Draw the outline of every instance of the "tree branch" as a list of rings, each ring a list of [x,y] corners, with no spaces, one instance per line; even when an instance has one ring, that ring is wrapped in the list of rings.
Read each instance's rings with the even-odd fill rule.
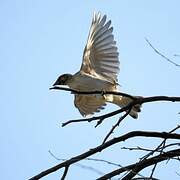
[[[66,166],[62,177],[61,176],[61,180],[64,180],[67,174],[69,167],[70,166]]]
[[[129,107],[130,109],[132,105],[130,104],[122,108],[112,112],[99,116],[95,116],[90,118],[86,118],[73,120],[70,120],[64,123],[62,123],[62,127],[63,127],[69,124],[79,122],[84,122],[99,121],[97,120],[103,121],[103,120],[116,115],[125,111],[129,109]],[[99,123],[95,126],[96,127],[98,127],[96,126],[100,124]]]
[[[62,123],[62,127],[63,127],[69,124],[77,122],[89,122],[99,120],[103,120],[116,115],[126,111],[130,109],[132,107],[137,104],[142,104],[151,102],[162,101],[163,101],[180,102],[180,97],[176,97],[162,96],[153,96],[149,97],[136,97],[133,99],[131,100],[133,101],[126,106],[122,108],[112,112],[99,116],[97,116],[89,118],[78,119],[74,120],[70,120],[64,123]],[[101,91],[98,91],[94,93],[103,94],[102,93]],[[107,93],[110,94],[115,92],[104,92],[105,95]],[[88,92],[88,94],[95,94],[93,93],[95,92]],[[86,92],[78,92],[78,94],[84,93]],[[70,90],[69,88],[68,91]],[[133,95],[132,97],[134,97]],[[131,98],[131,95],[130,96]]]
[[[121,180],[128,180],[132,179],[135,175],[143,169],[147,167],[160,162],[168,159],[173,157],[180,156],[180,149],[175,149],[153,157],[148,159],[146,159],[137,163],[121,168],[115,170],[97,179],[98,180],[102,180],[109,179],[113,177],[122,173],[123,172],[127,171],[127,169],[131,171]]]
[[[147,154],[141,158],[141,161],[149,157],[154,154],[154,153],[160,149],[162,149],[162,147],[164,143],[166,140],[165,138],[155,149]],[[177,125],[176,127],[169,131],[169,133],[175,132],[176,130],[180,128],[180,125]]]
[[[132,106],[124,115],[120,117],[116,124],[112,127],[110,131],[106,136],[103,141],[103,143],[105,143],[109,137],[113,132],[116,127],[120,125],[119,124],[122,122],[123,118],[124,120],[125,118],[130,112],[132,108]]]
[[[172,133],[172,134],[165,132],[159,132],[137,131],[133,131],[126,134],[112,139],[103,144],[91,149],[88,151],[72,158],[57,165],[48,169],[33,177],[28,180],[37,180],[43,177],[60,169],[64,167],[70,166],[70,165],[75,163],[92,155],[96,153],[100,152],[105,149],[115,144],[126,140],[135,137],[153,137],[165,139],[180,139],[180,134]]]
[[[136,99],[136,97],[129,95],[130,94],[114,91],[79,91],[69,88],[62,87],[58,86],[54,86],[54,87],[49,88],[49,90],[62,90],[71,92],[73,94],[77,94],[88,95],[97,94],[106,95],[110,94],[113,95],[117,95],[131,98],[132,99]]]

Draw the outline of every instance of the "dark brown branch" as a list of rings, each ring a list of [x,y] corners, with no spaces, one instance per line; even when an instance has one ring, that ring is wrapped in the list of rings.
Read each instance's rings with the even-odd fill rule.
[[[125,118],[130,112],[132,108],[132,106],[124,115],[120,117],[116,124],[114,125],[106,136],[103,141],[103,143],[105,143],[109,137],[113,132],[116,127],[120,125],[119,124],[122,122],[123,118],[124,120]]]
[[[165,138],[162,142],[158,147],[157,149],[156,147],[157,151],[158,149],[160,154],[158,155],[160,155],[164,153],[165,148],[169,146],[167,145],[166,144],[167,139]],[[153,167],[152,170],[150,177],[151,178],[152,178],[158,163],[159,162],[156,162]],[[172,129],[169,133],[171,133],[175,131],[179,128],[180,128],[180,126],[175,127],[177,128]]]
[[[61,87],[54,86],[56,87],[49,88],[52,90],[53,89],[58,90],[62,90],[71,92],[73,94],[78,94],[89,95],[96,94],[107,95],[109,94],[122,96],[131,98],[133,101],[133,105],[137,104],[148,103],[146,102],[162,101],[170,101],[174,102],[176,101],[180,101],[180,97],[176,97],[160,96],[144,97],[139,97],[130,95],[125,93],[110,91],[77,91],[73,89]]]
[[[66,166],[62,177],[61,180],[64,180],[67,174],[69,167],[70,166]]]
[[[154,164],[156,164],[162,161],[178,156],[180,156],[180,149],[174,149],[176,150],[172,150],[156,156],[149,159],[147,159],[139,163],[139,165],[136,164],[136,168],[135,166],[130,173],[125,176],[122,180],[128,180],[135,176],[137,174],[134,174],[134,172],[138,173],[139,172],[143,169]]]
[[[128,110],[132,107],[137,104],[142,104],[151,102],[162,101],[163,101],[180,102],[180,97],[176,97],[160,96],[154,96],[150,97],[144,97],[134,98],[131,103],[130,103],[126,106],[122,108],[112,112],[99,116],[92,117],[90,118],[86,118],[74,120],[70,120],[64,123],[62,123],[62,127],[63,127],[69,124],[76,122],[89,122],[97,120],[101,120],[101,121],[105,119],[116,115],[120,113],[124,112]],[[104,92],[104,94],[109,93],[107,94],[111,94],[111,92]],[[95,92],[87,92],[92,94]],[[81,94],[81,92],[78,92],[78,94]],[[101,93],[102,95],[102,92]]]
[[[157,166],[158,162],[156,162],[153,166],[150,176],[150,179],[154,178],[153,177],[153,175]],[[161,154],[161,153],[160,152],[160,154]]]
[[[177,146],[177,143],[172,144],[168,145],[166,145],[166,139],[167,141],[166,137],[155,149],[150,151],[150,153],[149,153],[145,156],[142,158],[140,158],[141,160],[142,161],[146,159],[150,156],[154,154],[155,152],[159,152],[161,156],[162,153],[164,153],[165,148],[171,146],[171,145],[175,145],[176,144]],[[152,169],[152,171],[149,178],[150,179],[154,178],[153,177],[153,175],[158,163],[155,163]],[[175,132],[176,130],[180,128],[179,124],[178,126],[169,131],[169,133]]]
[[[123,172],[127,171],[128,170],[126,169],[131,170],[122,180],[128,180],[132,179],[135,175],[143,169],[147,167],[160,162],[168,159],[173,157],[180,156],[180,149],[175,149],[153,157],[148,159],[146,159],[137,163],[121,168],[115,170],[97,179],[98,180],[102,180],[109,179],[113,177],[122,173]]]
[[[150,42],[146,37],[145,39],[146,41],[153,50],[159,55],[167,61],[178,67],[180,67],[180,64],[178,64],[173,61],[161,53],[160,54],[159,50],[156,49]]]
[[[162,151],[165,149],[166,141],[168,139],[164,139],[163,144],[162,142],[162,147],[160,149],[160,154],[158,155],[160,155],[165,152]],[[159,162],[156,162],[153,167],[152,170],[150,177],[151,178],[152,178],[158,163]]]
[[[113,91],[79,91],[69,88],[62,87],[58,86],[54,86],[54,87],[48,89],[53,90],[62,90],[71,92],[73,94],[77,94],[88,95],[97,94],[106,95],[104,94],[108,95],[109,94],[122,96],[131,98],[132,99],[136,99],[136,97],[130,95],[125,93]]]
[[[43,177],[60,169],[64,167],[70,166],[70,165],[75,163],[92,155],[96,153],[100,152],[105,149],[115,144],[126,140],[135,137],[153,137],[167,139],[180,139],[180,134],[176,134],[174,133],[170,134],[165,132],[156,132],[138,131],[133,131],[119,137],[114,138],[111,140],[110,140],[103,144],[91,149],[88,151],[72,158],[55,166],[48,169],[35,176],[29,179],[32,180],[37,180]]]
[[[99,121],[97,120],[103,121],[103,120],[116,115],[125,111],[129,109],[132,105],[130,104],[122,108],[112,112],[99,116],[95,116],[90,118],[86,118],[73,120],[70,120],[64,123],[62,123],[62,127],[63,127],[69,124],[76,122],[84,122]],[[97,128],[98,123],[96,126]]]
[[[143,157],[142,156],[141,161],[151,156],[152,155],[161,148],[162,148],[163,145],[166,140],[165,138],[155,149],[147,154]],[[177,125],[176,127],[169,131],[169,133],[175,132],[176,130],[180,128],[180,125]]]

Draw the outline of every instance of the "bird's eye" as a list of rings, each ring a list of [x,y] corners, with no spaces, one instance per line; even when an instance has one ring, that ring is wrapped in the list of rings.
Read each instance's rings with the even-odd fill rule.
[[[65,81],[65,77],[63,77],[65,76],[61,77],[61,81]]]

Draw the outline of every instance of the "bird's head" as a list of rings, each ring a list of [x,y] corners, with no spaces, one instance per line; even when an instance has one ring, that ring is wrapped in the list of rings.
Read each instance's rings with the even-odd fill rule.
[[[60,75],[53,85],[53,86],[62,85],[68,85],[68,82],[72,79],[72,75],[70,74],[62,74],[64,75]]]

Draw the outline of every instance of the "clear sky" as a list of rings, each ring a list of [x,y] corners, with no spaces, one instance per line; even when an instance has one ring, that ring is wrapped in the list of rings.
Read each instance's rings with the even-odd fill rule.
[[[74,73],[79,70],[83,51],[86,41],[92,17],[94,11],[99,11],[108,16],[112,21],[116,41],[119,48],[121,67],[119,78],[122,91],[130,94],[146,96],[161,95],[180,96],[180,69],[169,63],[156,54],[148,45],[143,38],[147,37],[156,48],[179,64],[180,58],[173,55],[180,54],[180,26],[179,22],[180,12],[180,1],[176,0],[167,1],[161,0],[145,1],[141,0],[132,1],[128,0],[124,1],[120,0],[109,1],[91,0],[86,1],[80,0],[73,1],[45,0],[0,0],[0,80],[1,84],[0,93],[1,97],[0,104],[0,115],[1,119],[0,134],[0,162],[1,180],[20,180],[26,179],[58,163],[47,151],[51,150],[57,157],[66,159],[81,153],[100,144],[107,133],[118,118],[117,116],[107,120],[99,128],[94,128],[94,123],[75,124],[62,128],[61,123],[69,119],[75,119],[81,117],[78,111],[73,105],[73,95],[67,92],[59,91],[49,91],[49,88],[58,76],[63,73]],[[114,137],[133,130],[167,131],[175,127],[179,122],[180,103],[151,103],[143,106],[142,113],[137,121],[129,117],[115,130]],[[135,139],[117,145],[94,156],[124,165],[134,162],[139,159],[136,153],[121,150],[122,146],[135,146],[145,144],[145,147],[151,147],[158,142],[151,139]],[[166,167],[164,162],[163,167],[156,170],[156,177],[165,180],[171,179],[175,180],[179,178],[176,172],[180,173],[179,164],[171,161]],[[70,168],[67,179],[89,180],[97,178],[98,174],[74,165]],[[105,164],[84,161],[80,163],[94,167],[103,172],[109,172],[113,167]],[[59,179],[62,171],[59,171],[43,179],[49,180]],[[111,105],[107,107],[104,113],[117,109],[117,107]]]

